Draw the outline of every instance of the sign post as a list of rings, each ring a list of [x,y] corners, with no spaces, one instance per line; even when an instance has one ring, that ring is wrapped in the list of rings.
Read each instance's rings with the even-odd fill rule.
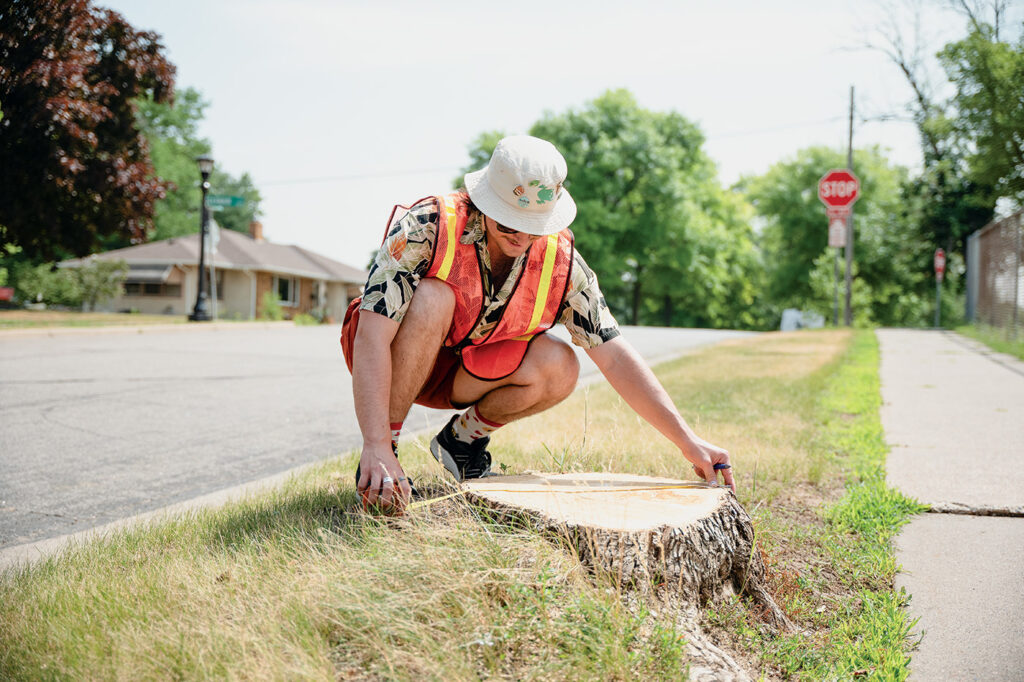
[[[935,317],[934,327],[938,329],[940,325],[941,295],[941,285],[943,281],[946,264],[946,257],[943,248],[937,248],[934,254],[934,258],[933,262],[936,279],[936,294]]]
[[[850,225],[852,214],[852,207],[859,195],[859,180],[851,171],[844,169],[831,169],[818,182],[818,197],[826,205],[829,229],[828,246],[836,248],[834,271],[834,292],[835,296],[833,316],[834,326],[838,326],[838,295],[839,249],[844,247],[849,248],[849,241],[846,236],[851,232]],[[847,308],[849,308],[851,279],[850,269],[852,265],[848,257],[847,262]],[[848,309],[846,317],[848,325],[852,316]]]

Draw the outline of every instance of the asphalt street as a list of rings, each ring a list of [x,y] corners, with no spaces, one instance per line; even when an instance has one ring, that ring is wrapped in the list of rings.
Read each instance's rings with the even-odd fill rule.
[[[128,330],[37,331],[0,332],[0,549],[78,532],[186,501],[348,452],[360,444],[348,373],[339,350],[337,326],[301,327],[288,324],[258,326],[221,324],[198,328],[194,325]],[[747,333],[740,332],[626,327],[623,334],[652,362]],[[450,413],[415,407],[406,422],[406,433],[440,427]],[[583,375],[597,372],[584,357]]]

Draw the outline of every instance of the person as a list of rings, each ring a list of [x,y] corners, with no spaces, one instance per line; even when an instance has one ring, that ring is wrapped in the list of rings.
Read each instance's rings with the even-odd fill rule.
[[[394,208],[362,295],[350,304],[342,328],[341,346],[352,377],[355,408],[363,442],[355,481],[365,504],[402,507],[410,498],[412,487],[398,459],[397,440],[411,404],[460,410],[432,440],[429,451],[459,481],[491,475],[490,435],[504,425],[553,407],[574,391],[580,366],[570,345],[545,332],[558,322],[565,325],[574,343],[582,347],[625,402],[676,446],[703,480],[717,483],[717,473],[735,490],[728,452],[698,437],[682,417],[652,371],[622,335],[600,291],[597,279],[575,247],[569,226],[576,216],[576,204],[563,184],[567,175],[566,161],[551,143],[529,135],[502,138],[484,169],[466,174],[464,189]]]

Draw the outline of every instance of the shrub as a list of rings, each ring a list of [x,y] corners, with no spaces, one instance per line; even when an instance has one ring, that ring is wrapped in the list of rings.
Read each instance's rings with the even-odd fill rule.
[[[10,277],[15,290],[15,299],[23,303],[41,303],[72,307],[78,307],[82,302],[82,292],[80,286],[71,273],[66,270],[54,270],[50,264],[40,264],[36,265],[26,262],[16,263],[11,269]]]
[[[296,325],[307,326],[317,325],[321,323],[317,318],[312,315],[305,313],[299,313],[293,317],[293,321]]]
[[[264,293],[258,311],[258,317],[265,320],[276,321],[284,320],[284,313],[279,301],[274,293],[269,291]]]

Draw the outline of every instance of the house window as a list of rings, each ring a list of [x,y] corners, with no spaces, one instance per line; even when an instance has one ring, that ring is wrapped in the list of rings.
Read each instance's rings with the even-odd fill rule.
[[[275,288],[278,298],[282,305],[291,306],[297,305],[298,293],[298,280],[294,278],[275,277]]]
[[[125,282],[124,287],[125,295],[130,296],[174,297],[181,297],[181,284],[175,284],[153,283],[137,282]]]

